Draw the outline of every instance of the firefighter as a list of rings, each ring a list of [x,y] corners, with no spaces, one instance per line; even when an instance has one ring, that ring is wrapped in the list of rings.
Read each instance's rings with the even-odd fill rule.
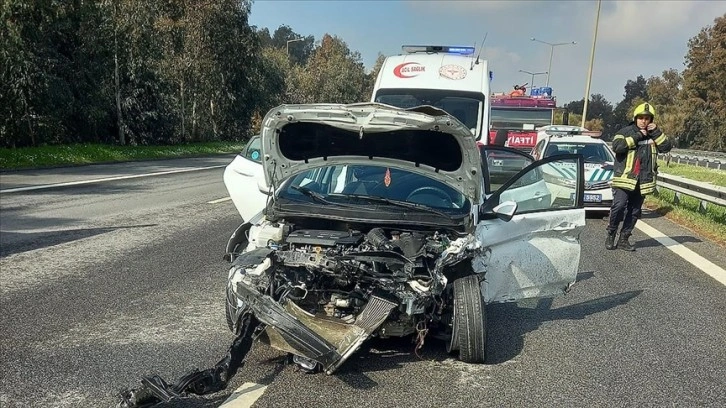
[[[637,106],[633,113],[633,121],[627,126],[619,130],[612,140],[612,148],[616,155],[614,166],[614,176],[612,180],[613,198],[607,229],[606,248],[610,250],[618,247],[627,251],[635,251],[634,246],[628,241],[633,229],[641,214],[641,209],[646,195],[654,193],[656,185],[657,163],[657,153],[668,153],[672,147],[670,140],[654,122],[656,114],[654,107],[646,102]],[[615,242],[616,234],[621,221],[622,225],[618,242]]]

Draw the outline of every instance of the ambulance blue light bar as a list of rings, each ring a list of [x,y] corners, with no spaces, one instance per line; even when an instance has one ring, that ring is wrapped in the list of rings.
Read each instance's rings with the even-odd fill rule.
[[[443,53],[463,55],[473,55],[475,52],[475,47],[451,46],[418,45],[403,45],[402,48],[403,52],[408,53]]]

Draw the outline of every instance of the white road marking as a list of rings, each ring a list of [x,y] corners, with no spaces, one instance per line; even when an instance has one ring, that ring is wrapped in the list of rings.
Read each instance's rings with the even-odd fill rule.
[[[722,268],[684,246],[641,220],[639,220],[635,227],[656,240],[664,246],[678,255],[693,265],[697,268],[715,279],[722,284],[726,286],[726,271]]]
[[[226,165],[219,165],[217,166],[199,167],[174,170],[143,174],[112,177],[78,181],[59,183],[43,185],[15,188],[0,190],[0,194],[45,189],[51,188],[86,184],[111,181],[147,177],[179,173],[197,171],[220,168],[226,167]]]
[[[219,408],[249,408],[263,395],[267,387],[266,385],[257,384],[248,382],[239,387]]]
[[[223,202],[230,200],[231,200],[231,197],[226,197],[221,199],[213,200],[206,203],[211,204],[215,204]]]

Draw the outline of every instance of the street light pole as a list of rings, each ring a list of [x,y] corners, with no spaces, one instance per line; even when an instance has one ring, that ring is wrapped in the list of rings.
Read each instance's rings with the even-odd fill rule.
[[[587,112],[590,93],[591,80],[592,76],[596,46],[597,37],[600,11],[601,7],[601,0],[598,0],[596,17],[593,40],[589,65],[587,80],[584,103],[582,117],[582,122],[581,127],[585,127],[586,118]]]
[[[525,73],[531,75],[530,88],[534,88],[534,77],[537,75],[541,75],[549,73],[547,72],[537,72],[535,73],[520,69],[519,72]]]
[[[559,43],[552,43],[540,40],[533,37],[529,40],[542,43],[550,46],[551,48],[547,78],[546,86],[549,86],[550,80],[550,76],[552,64],[553,59],[554,49],[557,46],[570,45],[574,45],[578,43],[575,41]]]
[[[289,57],[289,44],[292,42],[302,41],[305,39],[301,37],[302,38],[290,39],[292,40],[287,40],[286,45],[286,52]]]

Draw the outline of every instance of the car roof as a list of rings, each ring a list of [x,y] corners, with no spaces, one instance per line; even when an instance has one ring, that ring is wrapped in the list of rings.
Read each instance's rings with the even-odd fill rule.
[[[607,145],[607,143],[601,139],[588,136],[550,136],[546,141],[556,143],[556,142],[567,143],[573,143],[596,144],[603,144]]]

